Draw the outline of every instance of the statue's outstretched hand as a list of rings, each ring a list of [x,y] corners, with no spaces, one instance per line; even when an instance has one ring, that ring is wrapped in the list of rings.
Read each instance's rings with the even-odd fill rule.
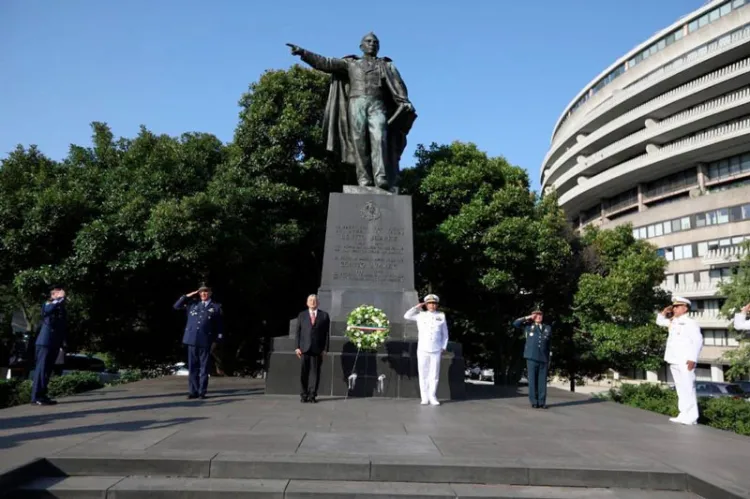
[[[291,54],[296,56],[301,55],[302,55],[303,51],[303,49],[298,46],[294,45],[295,44],[286,43],[286,44],[291,50]]]

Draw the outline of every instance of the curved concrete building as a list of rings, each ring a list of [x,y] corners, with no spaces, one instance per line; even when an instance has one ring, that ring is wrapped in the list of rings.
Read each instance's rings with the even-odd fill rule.
[[[717,282],[729,277],[742,251],[740,244],[750,238],[750,0],[715,0],[685,16],[625,54],[594,79],[568,104],[554,128],[550,148],[541,167],[541,184],[544,191],[557,190],[561,206],[576,225],[596,224],[606,228],[631,222],[635,236],[652,242],[669,262],[663,286],[672,293],[692,299],[694,305],[692,315],[702,326],[705,344],[697,373],[699,379],[723,381],[722,354],[738,344],[728,329],[729,322],[718,317],[723,298],[717,295]],[[622,373],[628,376],[667,379],[666,369],[661,373]]]

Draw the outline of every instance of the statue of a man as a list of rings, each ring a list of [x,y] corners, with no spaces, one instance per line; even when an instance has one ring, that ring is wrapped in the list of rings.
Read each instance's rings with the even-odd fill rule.
[[[378,39],[373,32],[363,36],[360,47],[364,57],[352,55],[341,58],[327,58],[290,44],[292,54],[297,55],[311,67],[332,74],[332,79],[323,122],[328,151],[339,153],[343,162],[355,165],[359,186],[373,186],[392,191],[398,184],[399,162],[406,145],[406,138],[417,116],[408,96],[406,85],[390,59],[377,57],[380,48]]]

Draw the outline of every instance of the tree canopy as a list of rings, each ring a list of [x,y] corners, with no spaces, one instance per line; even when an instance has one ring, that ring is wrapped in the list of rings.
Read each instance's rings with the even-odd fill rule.
[[[729,319],[733,319],[735,313],[739,312],[746,304],[750,303],[750,243],[745,242],[743,247],[747,250],[742,256],[731,280],[724,281],[719,284],[719,294],[725,296],[726,300],[722,308],[723,315]],[[730,380],[738,380],[750,374],[750,335],[745,331],[735,331],[732,325],[731,331],[738,340],[739,348],[728,351],[724,356],[724,360],[728,362],[730,366],[724,375]]]

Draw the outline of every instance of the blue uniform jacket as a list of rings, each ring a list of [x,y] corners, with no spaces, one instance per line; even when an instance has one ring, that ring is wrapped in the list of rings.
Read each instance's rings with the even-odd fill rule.
[[[201,301],[189,301],[187,297],[183,295],[173,306],[175,310],[185,309],[187,316],[187,322],[183,337],[183,344],[205,348],[210,348],[215,341],[222,339],[223,335],[223,321],[221,304],[210,300],[205,304]]]
[[[513,322],[513,326],[518,329],[523,329],[525,336],[524,358],[530,360],[541,362],[548,362],[550,353],[551,326],[543,324],[538,325],[527,322],[525,318],[519,318]]]
[[[36,346],[46,346],[53,349],[59,349],[65,340],[67,332],[67,318],[64,299],[60,299],[50,302],[46,302],[42,307],[42,323],[41,328],[36,340]]]

